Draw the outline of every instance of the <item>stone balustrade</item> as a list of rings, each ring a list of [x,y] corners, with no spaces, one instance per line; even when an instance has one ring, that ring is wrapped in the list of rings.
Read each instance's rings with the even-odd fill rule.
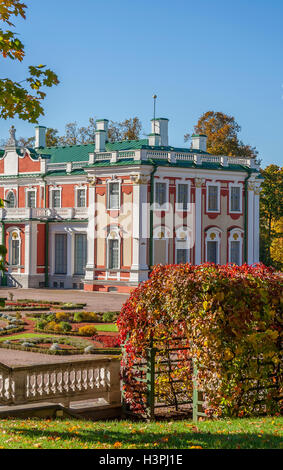
[[[84,207],[72,208],[67,207],[65,208],[0,208],[0,220],[21,220],[44,219],[57,220],[64,219],[62,220],[71,219],[88,219],[88,208]]]
[[[16,405],[34,403],[39,403],[45,401],[59,403],[64,406],[69,407],[71,401],[80,401],[94,399],[103,399],[109,404],[120,404],[121,400],[120,383],[120,360],[115,358],[99,357],[82,360],[73,359],[65,362],[58,362],[43,364],[10,367],[0,363],[0,405]]]

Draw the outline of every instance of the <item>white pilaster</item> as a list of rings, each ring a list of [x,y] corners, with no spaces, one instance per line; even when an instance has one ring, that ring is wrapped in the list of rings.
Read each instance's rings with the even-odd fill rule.
[[[201,259],[201,251],[202,235],[201,231],[202,215],[202,185],[204,181],[203,179],[199,178],[195,178],[195,265],[197,265],[201,264],[202,260]]]
[[[74,235],[72,231],[70,230],[68,230],[67,235],[67,275],[68,277],[72,277],[74,268],[73,266],[74,262],[73,253],[74,253],[73,246],[73,241]]]
[[[133,183],[133,208],[132,212],[133,216],[132,231],[132,261],[130,279],[131,282],[141,282],[147,279],[148,275],[147,254],[147,237],[146,239],[147,227],[143,226],[147,223],[147,218],[143,215],[147,215],[148,210],[147,203],[147,187],[148,177],[143,175],[137,175],[132,177]]]
[[[247,263],[249,264],[253,264],[254,262],[254,183],[252,182],[248,182],[248,235],[247,233],[248,244]]]
[[[259,261],[259,244],[260,224],[260,188],[261,187],[257,186],[254,191],[254,263],[258,263]]]
[[[87,239],[87,262],[86,269],[85,280],[94,280],[95,276],[94,270],[95,264],[95,241],[94,243],[95,237],[95,179],[89,184],[89,195],[88,216]]]
[[[31,223],[27,223],[25,226],[25,274],[30,275],[31,273]]]
[[[35,222],[31,222],[30,241],[30,247],[31,245],[30,254],[30,272],[31,276],[36,274],[37,262],[37,223]]]

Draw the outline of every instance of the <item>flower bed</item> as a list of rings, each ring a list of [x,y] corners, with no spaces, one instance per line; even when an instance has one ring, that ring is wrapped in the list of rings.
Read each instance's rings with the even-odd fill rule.
[[[3,313],[0,313],[0,336],[18,332],[24,330],[23,326],[25,325],[25,322],[18,318],[14,316]]]

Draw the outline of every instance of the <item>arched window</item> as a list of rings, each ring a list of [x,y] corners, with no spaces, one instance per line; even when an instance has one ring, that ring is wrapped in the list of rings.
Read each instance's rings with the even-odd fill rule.
[[[20,234],[18,230],[14,230],[10,233],[9,248],[9,264],[12,266],[16,266],[20,265],[20,244],[21,246]]]
[[[234,229],[230,231],[228,240],[229,246],[229,263],[240,265],[242,264],[242,252],[243,240],[242,233],[243,235],[243,230],[235,228],[236,229]]]
[[[188,230],[189,229],[181,227],[176,230],[175,253],[175,263],[178,264],[182,264],[190,262],[190,257],[191,235]]]
[[[208,262],[218,264],[220,263],[220,246],[221,232],[218,228],[214,227],[213,227],[206,231],[206,258],[205,256],[206,262]]]
[[[117,228],[113,228],[115,229],[111,229],[107,238],[107,265],[108,269],[120,269],[120,238],[119,233]]]
[[[9,191],[5,199],[6,201],[6,207],[9,208],[15,208],[16,204],[16,200],[15,195],[13,191]]]

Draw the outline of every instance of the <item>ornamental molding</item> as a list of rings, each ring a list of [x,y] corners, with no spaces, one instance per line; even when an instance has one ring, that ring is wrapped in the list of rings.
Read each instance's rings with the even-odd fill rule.
[[[195,187],[197,188],[201,188],[204,183],[205,183],[205,179],[203,178],[195,178]]]
[[[135,175],[131,175],[130,178],[133,183],[138,185],[147,184],[149,181],[149,176],[144,174],[137,174]]]

